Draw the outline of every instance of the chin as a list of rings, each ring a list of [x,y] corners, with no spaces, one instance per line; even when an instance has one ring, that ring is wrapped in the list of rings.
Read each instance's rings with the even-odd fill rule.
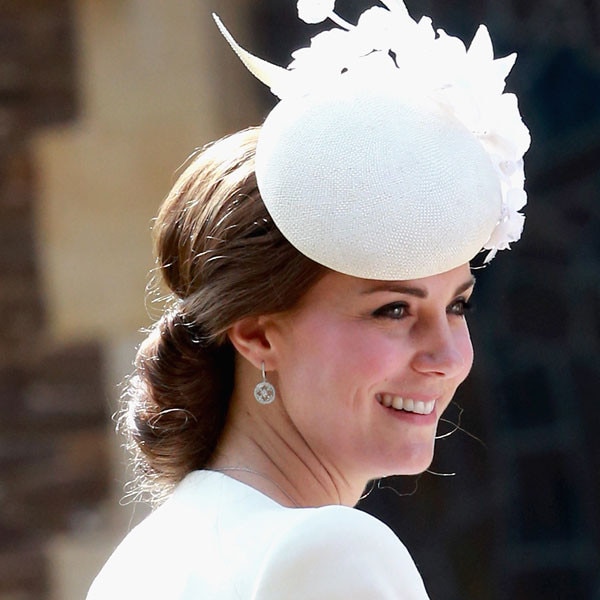
[[[404,475],[409,476],[414,475],[418,475],[426,471],[431,466],[432,460],[428,460],[430,461],[425,462],[420,465],[415,465],[410,468],[404,469],[402,473],[396,473],[399,475]]]
[[[400,461],[396,459],[388,467],[384,469],[384,473],[378,477],[395,476],[393,475],[403,476],[418,475],[425,471],[430,467],[433,460],[433,448],[412,448],[411,450],[404,453]]]

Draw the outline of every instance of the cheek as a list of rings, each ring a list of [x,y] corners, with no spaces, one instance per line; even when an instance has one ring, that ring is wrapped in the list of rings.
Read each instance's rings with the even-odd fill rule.
[[[370,329],[363,335],[346,340],[347,353],[353,357],[353,373],[362,375],[368,380],[374,380],[379,384],[395,378],[398,374],[403,372],[409,367],[411,352],[407,339],[386,335],[380,331]]]
[[[358,384],[367,385],[374,379],[384,379],[399,368],[405,350],[403,344],[398,340],[391,339],[378,330],[359,322],[337,322],[324,319],[314,318],[305,320],[285,337],[285,362],[287,374],[291,374],[292,380],[301,379],[310,387],[331,387],[349,392]]]
[[[365,326],[361,323],[355,323],[350,327],[330,327],[324,329],[318,339],[319,348],[317,354],[309,359],[320,372],[321,376],[316,378],[315,382],[322,386],[331,388],[348,399],[361,397],[374,391],[378,391],[382,384],[396,377],[408,367],[410,353],[405,340],[390,336],[371,326]]]

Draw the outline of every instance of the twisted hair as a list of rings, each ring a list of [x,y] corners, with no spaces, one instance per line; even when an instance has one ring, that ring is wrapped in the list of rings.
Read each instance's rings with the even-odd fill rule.
[[[324,268],[299,253],[281,234],[271,219],[259,195],[254,170],[254,161],[258,129],[252,128],[222,139],[208,146],[195,156],[179,178],[160,209],[153,231],[157,266],[164,282],[171,292],[169,305],[140,347],[135,362],[135,371],[124,394],[125,404],[120,421],[134,455],[135,478],[134,485],[138,493],[149,493],[152,500],[160,500],[190,471],[205,467],[214,451],[224,426],[234,382],[234,350],[226,335],[230,326],[244,317],[280,312],[292,308],[324,272]]]

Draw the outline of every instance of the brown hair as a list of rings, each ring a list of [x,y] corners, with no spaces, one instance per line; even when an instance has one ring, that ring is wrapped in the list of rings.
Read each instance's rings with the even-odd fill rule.
[[[228,328],[238,320],[247,316],[279,312],[292,308],[324,272],[324,268],[299,253],[282,235],[272,221],[259,195],[254,170],[254,161],[258,129],[248,129],[213,143],[197,154],[179,178],[160,210],[154,228],[155,251],[159,273],[172,293],[169,306],[140,347],[135,362],[136,369],[125,393],[126,404],[121,420],[135,456],[136,478],[134,483],[138,492],[150,492],[152,499],[159,499],[189,472],[204,467],[212,455],[224,425],[233,384],[234,350],[226,335]]]

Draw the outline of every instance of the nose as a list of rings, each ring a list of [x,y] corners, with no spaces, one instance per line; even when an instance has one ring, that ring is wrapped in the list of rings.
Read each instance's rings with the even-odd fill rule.
[[[466,323],[450,323],[446,315],[434,321],[430,321],[426,324],[421,324],[419,331],[415,333],[417,345],[412,361],[412,367],[417,371],[424,374],[441,376],[449,378],[466,377],[471,367],[473,358],[473,351]]]

